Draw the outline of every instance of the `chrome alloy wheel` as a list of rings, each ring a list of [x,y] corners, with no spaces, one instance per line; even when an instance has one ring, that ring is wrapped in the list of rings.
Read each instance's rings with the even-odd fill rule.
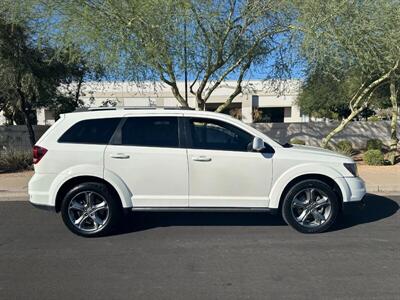
[[[107,202],[104,197],[97,193],[92,191],[83,191],[74,196],[71,200],[68,207],[68,215],[71,222],[74,226],[83,231],[90,232],[96,232],[101,230],[105,225],[109,219],[109,207]]]
[[[331,201],[327,195],[321,190],[316,188],[306,188],[297,193],[293,199],[291,203],[291,212],[296,222],[302,226],[310,228],[317,227],[323,224],[327,221],[330,216],[332,212],[332,206]]]

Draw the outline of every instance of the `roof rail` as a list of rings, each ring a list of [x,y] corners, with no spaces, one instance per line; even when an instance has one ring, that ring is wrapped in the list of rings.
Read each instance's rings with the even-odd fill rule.
[[[193,110],[192,108],[188,108],[175,106],[117,106],[113,107],[98,107],[80,108],[75,111],[94,111],[113,110],[141,110],[139,109],[146,110],[156,109],[173,110]]]
[[[89,111],[97,111],[112,110],[116,110],[116,107],[90,107],[86,109]]]
[[[116,109],[128,110],[143,109],[156,109],[173,110],[193,110],[193,109],[188,107],[172,106],[117,106]]]
[[[116,108],[114,107],[78,107],[80,108],[76,108],[74,112],[82,112],[93,111],[110,110],[116,110]]]

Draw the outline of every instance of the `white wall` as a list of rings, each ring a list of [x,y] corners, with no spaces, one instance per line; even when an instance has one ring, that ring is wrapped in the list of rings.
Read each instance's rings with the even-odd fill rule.
[[[121,105],[130,106],[147,106],[151,103],[160,106],[179,106],[179,104],[173,95],[169,86],[161,83],[152,83],[150,82],[139,85],[127,82],[103,83],[95,83],[85,83],[82,88],[85,96],[80,98],[86,103],[89,103],[90,97],[94,97],[95,101],[94,106],[98,106],[108,99],[116,101]],[[242,109],[243,121],[250,123],[252,120],[251,113],[253,108],[260,107],[286,107],[284,122],[302,122],[299,109],[295,104],[295,102],[299,89],[299,81],[293,80],[283,84],[278,88],[275,83],[258,80],[244,82],[244,92],[236,97],[232,103],[242,103]],[[234,90],[236,86],[236,81],[225,81],[213,92],[207,103],[214,104],[223,103]],[[191,107],[195,107],[195,98],[189,91],[188,102]],[[184,82],[181,81],[176,83],[183,97],[184,95]],[[255,101],[254,96],[257,98]]]
[[[81,100],[88,106],[100,106],[104,101],[109,100],[116,101],[118,105],[131,106],[149,106],[150,104],[161,106],[179,106],[179,104],[173,95],[169,86],[158,82],[146,82],[139,85],[131,82],[87,82],[82,85],[81,94]],[[291,112],[289,116],[287,108],[284,122],[302,122],[299,109],[294,102],[297,96],[299,88],[299,81],[294,80],[285,82],[278,89],[275,83],[260,80],[244,81],[243,88],[243,93],[237,96],[232,103],[242,103],[242,108],[243,122],[252,123],[252,109],[258,107],[284,107],[291,108]],[[234,90],[236,86],[236,81],[225,81],[213,92],[207,103],[214,104],[223,103]],[[42,109],[37,112],[38,120],[38,124],[42,125],[49,124],[55,120],[48,111]],[[195,107],[195,97],[189,93],[188,102],[191,107]],[[180,81],[176,83],[183,97],[184,95],[184,82]],[[60,92],[68,92],[68,87],[60,87]],[[0,112],[0,124],[5,123]],[[90,102],[94,99],[93,103]]]

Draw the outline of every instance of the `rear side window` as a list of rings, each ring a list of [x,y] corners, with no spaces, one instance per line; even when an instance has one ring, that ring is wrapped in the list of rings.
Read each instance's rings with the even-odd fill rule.
[[[179,147],[178,117],[131,117],[126,119],[126,121],[122,127],[121,138],[121,144],[123,145],[155,147]]]
[[[93,119],[81,121],[75,124],[64,133],[57,142],[64,143],[71,143],[94,144],[108,144],[110,139],[119,123],[122,118],[106,118],[102,119]]]

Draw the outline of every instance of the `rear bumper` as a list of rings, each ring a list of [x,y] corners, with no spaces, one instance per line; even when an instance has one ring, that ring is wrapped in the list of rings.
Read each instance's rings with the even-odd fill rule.
[[[55,207],[55,203],[51,203],[49,193],[50,187],[55,177],[55,174],[41,174],[35,173],[30,180],[28,185],[28,189],[29,199],[30,203],[36,207]]]

